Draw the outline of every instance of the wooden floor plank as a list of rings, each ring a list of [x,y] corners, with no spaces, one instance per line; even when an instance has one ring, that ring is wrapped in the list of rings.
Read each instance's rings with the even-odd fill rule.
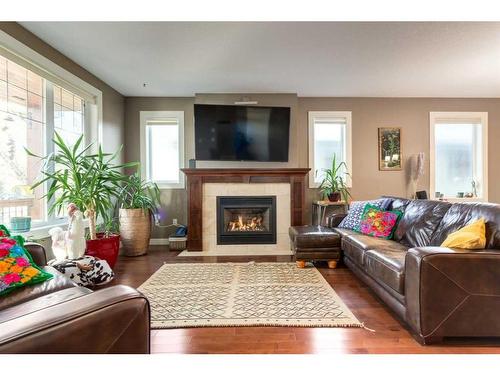
[[[398,320],[387,307],[380,302],[370,289],[354,276],[349,269],[341,265],[336,269],[328,269],[326,265],[317,268],[358,319],[375,332],[371,332],[361,328],[319,328],[297,327],[242,327],[192,328],[152,330],[151,343],[153,353],[242,353],[257,354],[261,353],[306,354],[320,353],[341,354],[346,353],[359,354],[374,353],[380,354],[401,353],[407,354],[418,353],[440,353],[444,354],[457,353],[496,353],[500,353],[500,339],[474,339],[450,340],[438,346],[421,346],[410,334],[403,323]],[[148,255],[137,257],[120,257],[115,268],[116,276],[111,285],[124,284],[137,288],[165,263],[216,262],[246,262],[250,261],[263,262],[287,262],[292,260],[287,256],[227,257],[177,257],[180,251],[169,251],[166,246],[151,246]]]

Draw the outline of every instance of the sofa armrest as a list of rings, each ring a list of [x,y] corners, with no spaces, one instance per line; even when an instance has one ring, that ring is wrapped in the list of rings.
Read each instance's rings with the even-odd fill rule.
[[[37,243],[31,242],[26,242],[24,245],[27,250],[30,254],[33,259],[33,260],[38,266],[42,267],[47,265],[47,259],[46,252],[45,248],[41,245]]]
[[[0,324],[0,353],[150,353],[150,310],[148,301],[141,293],[130,287],[119,285],[100,290],[61,303],[5,322]]]
[[[329,228],[333,228],[338,226],[343,219],[347,216],[347,214],[343,214],[337,213],[335,214],[329,215],[326,219],[326,223]]]
[[[416,247],[408,250],[405,262],[405,294],[407,310],[406,315],[407,321],[418,337],[424,343],[431,343],[447,336],[500,336],[500,284],[500,251],[492,249],[480,250],[466,250],[437,247]]]

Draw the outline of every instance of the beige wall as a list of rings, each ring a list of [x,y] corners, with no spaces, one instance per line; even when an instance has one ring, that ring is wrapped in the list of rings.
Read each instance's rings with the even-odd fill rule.
[[[185,165],[187,165],[189,159],[194,157],[194,134],[193,113],[194,97],[188,98],[166,98],[144,97],[127,97],[125,100],[125,151],[126,161],[140,161],[140,111],[184,111],[185,145]],[[161,191],[161,198],[162,206],[166,212],[166,217],[160,225],[172,224],[172,218],[177,218],[180,223],[187,223],[187,198],[185,189],[166,189]],[[164,238],[173,232],[175,228],[164,228],[154,227],[152,237],[155,238]]]
[[[292,108],[290,144],[290,161],[286,163],[258,163],[262,167],[282,166],[293,167],[308,167],[307,111],[325,110],[352,111],[353,141],[353,186],[352,193],[354,199],[372,199],[384,194],[408,196],[406,171],[379,171],[377,162],[378,144],[378,127],[396,126],[402,128],[402,149],[405,162],[411,154],[425,152],[426,164],[425,174],[419,184],[418,189],[429,190],[429,111],[483,111],[489,113],[489,201],[500,202],[500,187],[497,183],[500,178],[500,171],[496,167],[500,160],[500,149],[496,145],[496,140],[500,139],[500,99],[448,99],[426,98],[302,98],[292,94],[246,95],[264,105],[286,105]],[[242,94],[199,94],[192,98],[126,98],[126,160],[139,160],[139,111],[144,110],[185,110],[185,131],[186,161],[194,156],[193,103],[231,104],[241,99]],[[184,190],[164,190],[162,194],[162,200],[168,215],[166,221],[170,222],[174,217],[185,223],[186,219],[186,194]],[[256,166],[256,163],[238,163],[204,162],[197,165],[208,167]],[[306,218],[310,221],[310,202],[321,197],[316,189],[308,189]],[[154,237],[166,237],[170,231],[157,229]]]
[[[410,156],[420,152],[425,152],[425,173],[419,183],[418,190],[429,190],[429,111],[471,111],[488,112],[489,118],[489,201],[500,202],[500,172],[496,166],[500,161],[500,150],[497,145],[500,135],[500,99],[457,99],[435,98],[299,98],[299,139],[307,139],[307,112],[325,110],[352,111],[353,160],[352,165],[353,186],[352,190],[353,198],[361,200],[375,198],[384,194],[402,196],[409,196],[406,172],[407,168],[400,171],[378,171],[378,127],[389,127],[393,126],[402,128],[402,137],[403,167]],[[300,160],[307,163],[308,146],[304,143],[304,147],[299,147]],[[309,201],[319,197],[316,189],[308,189],[307,196]]]
[[[117,150],[124,142],[124,97],[118,92],[108,85],[74,62],[30,32],[15,22],[0,22],[0,29],[32,49],[91,85],[102,91],[103,97],[103,146],[106,151],[113,152]],[[122,159],[124,154],[122,151]]]

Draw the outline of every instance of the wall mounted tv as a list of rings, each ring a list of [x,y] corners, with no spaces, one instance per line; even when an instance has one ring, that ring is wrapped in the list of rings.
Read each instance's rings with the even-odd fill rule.
[[[290,107],[273,107],[226,105],[215,105],[195,104],[194,108],[195,126],[195,154],[197,160],[283,162],[288,162],[290,115]]]

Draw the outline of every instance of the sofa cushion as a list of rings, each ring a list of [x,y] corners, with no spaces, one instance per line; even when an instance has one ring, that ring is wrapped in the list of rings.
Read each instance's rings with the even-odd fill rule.
[[[24,238],[20,236],[11,236],[7,229],[2,225],[0,225],[0,296],[8,294],[27,286],[43,282],[53,277],[51,274],[45,272],[35,264],[30,254],[24,247]]]
[[[500,249],[500,230],[499,226],[500,220],[500,205],[489,203],[474,203],[456,203],[451,206],[444,216],[432,237],[430,246],[440,246],[448,235],[469,224],[483,217],[486,222],[486,248],[491,249]]]
[[[365,254],[364,268],[366,272],[380,283],[385,285],[391,288],[400,294],[404,294],[404,275],[406,251],[402,250],[386,249],[375,249],[371,250],[367,250]]]
[[[412,200],[410,199],[402,198],[391,196],[383,196],[380,198],[390,199],[390,203],[388,207],[385,209],[390,210],[397,210],[403,212],[407,209],[406,208]]]
[[[363,213],[359,226],[356,230],[363,234],[378,238],[391,239],[395,230],[399,220],[402,215],[402,211],[387,211],[379,209],[378,207],[367,204]]]
[[[340,235],[333,229],[321,226],[294,226],[289,228],[289,234],[290,238],[293,243],[295,248],[308,248],[317,250],[321,249],[340,248]]]
[[[351,202],[347,216],[342,220],[338,226],[339,228],[350,229],[356,230],[359,226],[364,210],[367,204],[370,204],[377,207],[382,209],[386,209],[390,205],[391,201],[389,198],[381,198],[381,199],[365,201],[355,201]]]
[[[38,284],[25,286],[24,288],[18,289],[0,298],[0,310],[2,310],[12,306],[17,305],[36,298],[64,289],[76,287],[76,284],[61,274],[56,270],[49,266],[45,266],[42,270],[54,276],[51,279]]]
[[[485,227],[485,223],[484,218],[482,218],[462,228],[457,231],[450,234],[441,245],[442,247],[446,247],[466,249],[484,249],[486,244]]]
[[[342,237],[342,247],[344,254],[357,264],[360,266],[364,265],[365,259],[365,252],[368,250],[381,249],[407,252],[408,247],[400,243],[390,240],[367,236],[360,234],[355,234]]]
[[[446,202],[427,200],[411,200],[406,206],[404,210],[404,214],[397,226],[394,236],[394,240],[400,242],[409,247],[420,247],[429,245],[433,234],[438,227],[444,216],[451,206],[451,204]]]
[[[351,235],[355,235],[359,234],[359,233],[353,230],[349,229],[340,228],[336,227],[338,228],[333,228],[335,232],[336,232],[342,237]]]

